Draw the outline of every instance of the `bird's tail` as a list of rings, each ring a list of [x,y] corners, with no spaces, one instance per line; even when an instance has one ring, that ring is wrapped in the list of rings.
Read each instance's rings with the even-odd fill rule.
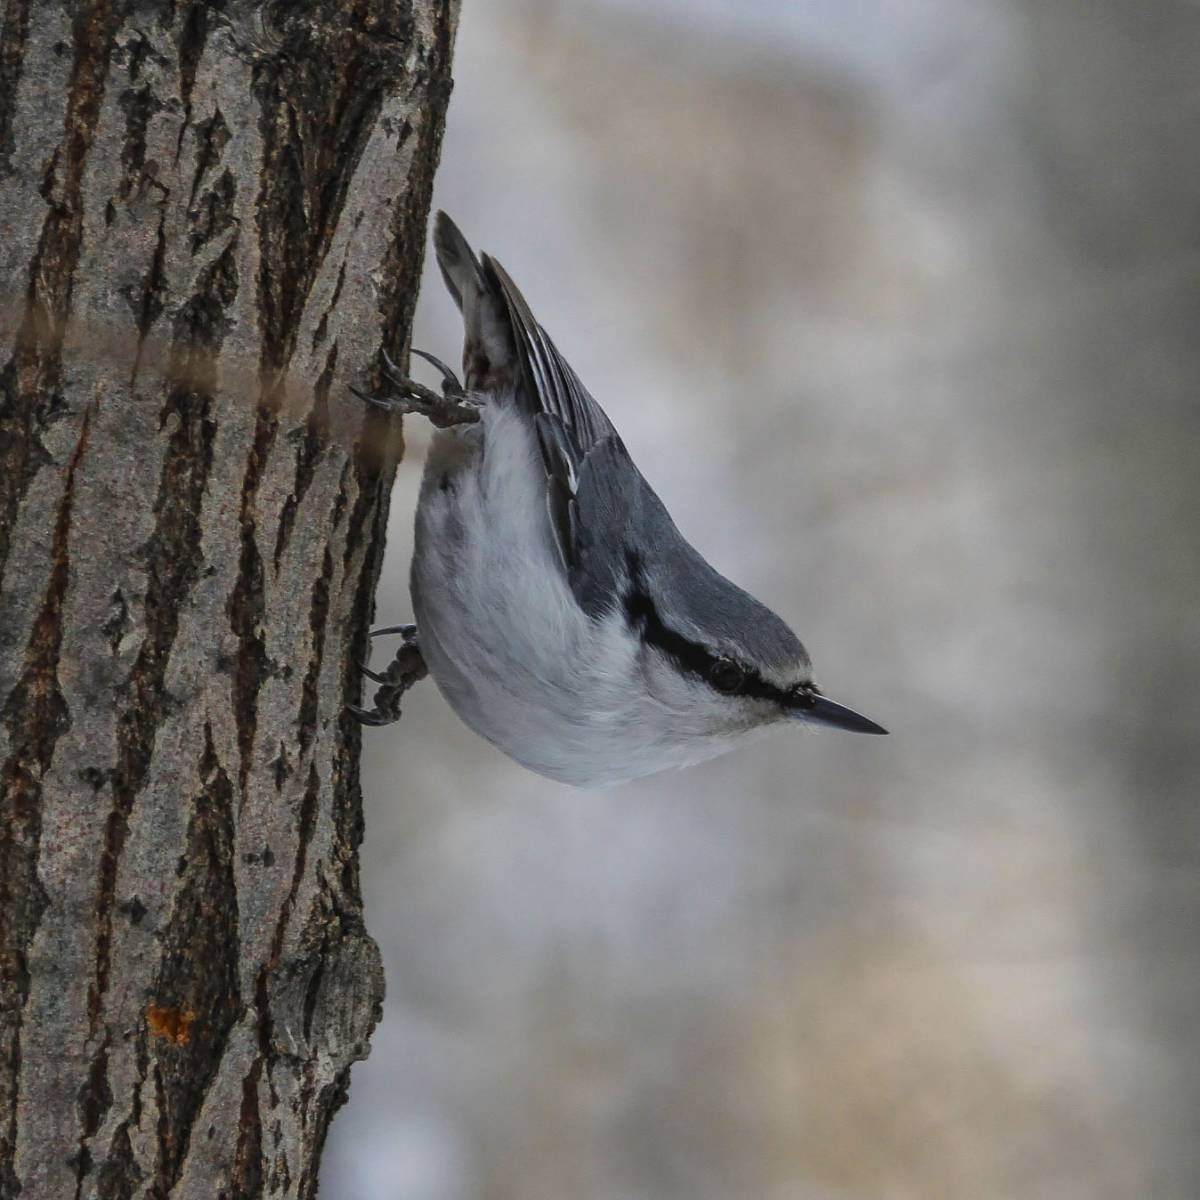
[[[463,234],[446,213],[438,211],[435,222],[434,243],[438,264],[447,287],[463,315],[465,330],[463,354],[463,367],[467,389],[473,391],[501,391],[512,387],[516,381],[519,364],[508,311],[496,281],[486,272]]]

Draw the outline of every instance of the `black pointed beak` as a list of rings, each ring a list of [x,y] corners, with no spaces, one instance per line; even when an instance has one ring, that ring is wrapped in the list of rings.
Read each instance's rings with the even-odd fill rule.
[[[793,714],[796,719],[853,732],[883,735],[889,733],[886,729],[857,712],[815,692],[808,693],[802,701],[796,704]]]

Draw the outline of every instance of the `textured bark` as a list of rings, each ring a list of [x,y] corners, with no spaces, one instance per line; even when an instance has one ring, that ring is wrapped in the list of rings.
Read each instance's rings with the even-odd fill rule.
[[[379,347],[406,344],[449,83],[457,0],[304,0],[264,5],[243,0],[0,0],[0,363],[0,1198],[312,1196],[325,1132],[378,1016],[383,988],[378,951],[363,927],[356,850],[361,834],[357,728],[343,716],[372,604],[390,476],[389,430],[347,394],[346,383],[370,384]]]

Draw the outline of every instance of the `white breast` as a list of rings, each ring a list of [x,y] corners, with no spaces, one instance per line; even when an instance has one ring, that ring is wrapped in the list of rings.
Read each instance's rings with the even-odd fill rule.
[[[619,611],[597,622],[580,610],[567,584],[546,514],[543,467],[530,425],[510,405],[490,404],[478,424],[439,433],[430,449],[418,507],[411,587],[421,647],[431,674],[449,703],[470,727],[533,771],[579,786],[603,786],[704,759],[727,749],[745,730],[714,732],[713,712],[677,674],[645,659]]]

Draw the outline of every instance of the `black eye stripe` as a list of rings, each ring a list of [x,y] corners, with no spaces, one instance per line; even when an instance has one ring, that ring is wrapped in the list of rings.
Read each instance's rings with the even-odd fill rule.
[[[644,640],[672,658],[680,668],[703,680],[716,691],[723,692],[713,681],[714,668],[727,661],[743,672],[741,685],[725,694],[735,694],[770,700],[782,705],[793,705],[796,701],[796,693],[775,686],[764,680],[753,670],[724,656],[715,654],[666,626],[661,619],[652,599],[644,588],[636,560],[631,558],[629,565],[630,586],[623,599],[626,618],[632,628],[639,627]]]
[[[631,627],[640,627],[643,639],[669,656],[683,669],[705,679],[716,660],[705,649],[671,630],[661,621],[653,602],[647,594],[635,587],[626,594],[624,600],[626,616]]]

